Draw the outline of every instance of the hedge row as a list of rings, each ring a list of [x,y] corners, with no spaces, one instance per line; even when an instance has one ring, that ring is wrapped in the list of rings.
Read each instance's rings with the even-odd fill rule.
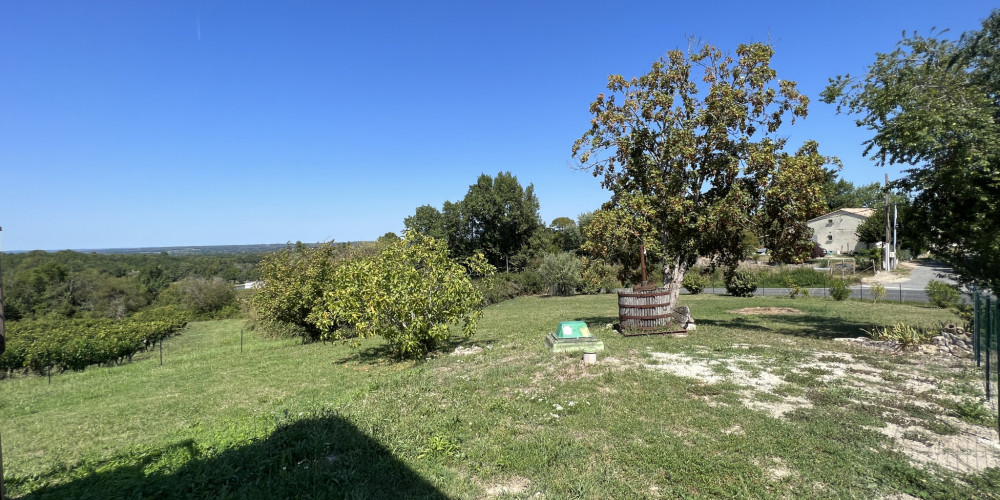
[[[36,320],[12,322],[7,324],[6,350],[0,357],[0,370],[8,374],[25,370],[41,374],[53,369],[60,371],[71,370],[82,370],[91,365],[119,364],[126,360],[131,360],[133,355],[149,348],[183,328],[187,322],[186,315],[169,312],[162,312],[139,317],[135,317],[121,321],[106,319],[76,319]]]

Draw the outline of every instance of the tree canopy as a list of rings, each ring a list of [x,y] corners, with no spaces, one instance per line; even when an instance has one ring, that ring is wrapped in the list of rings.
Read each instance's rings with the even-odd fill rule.
[[[915,33],[904,36],[892,52],[876,54],[875,60],[862,76],[841,75],[833,79],[823,94],[823,101],[837,104],[838,110],[859,115],[856,124],[872,131],[874,135],[865,142],[865,154],[873,157],[877,165],[902,164],[911,166],[894,185],[913,195],[906,222],[910,233],[957,272],[961,281],[988,286],[996,291],[1000,285],[1000,180],[1000,60],[1000,11],[995,11],[983,23],[982,30],[965,33],[956,41],[941,38],[940,33],[925,37]]]
[[[525,188],[511,172],[500,172],[494,177],[484,173],[469,188],[464,198],[458,202],[445,201],[442,212],[429,205],[418,206],[414,215],[406,218],[404,222],[408,231],[413,231],[447,242],[451,255],[457,258],[467,258],[481,251],[489,263],[499,268],[507,268],[508,261],[515,262],[515,256],[527,246],[532,237],[542,226],[539,214],[539,203],[531,183]]]
[[[884,186],[877,182],[858,186],[852,182],[837,177],[837,169],[828,169],[826,173],[823,190],[827,205],[826,211],[831,212],[841,208],[873,208],[881,204],[884,205]]]
[[[614,194],[587,228],[588,237],[606,234],[620,241],[643,241],[651,252],[662,255],[664,279],[677,294],[684,274],[700,256],[712,257],[714,263],[734,268],[744,255],[743,234],[747,229],[760,236],[761,242],[772,249],[781,248],[791,260],[800,259],[813,249],[805,221],[823,212],[823,165],[837,161],[820,155],[816,142],[806,142],[793,154],[785,151],[786,139],[777,134],[785,120],[806,117],[808,98],[797,90],[795,82],[779,79],[769,64],[774,50],[765,43],[739,45],[734,56],[709,45],[695,44],[686,52],[674,49],[655,62],[648,74],[628,80],[619,75],[610,75],[607,94],[600,94],[590,107],[591,127],[573,146],[572,155]],[[588,242],[601,248],[601,242]]]

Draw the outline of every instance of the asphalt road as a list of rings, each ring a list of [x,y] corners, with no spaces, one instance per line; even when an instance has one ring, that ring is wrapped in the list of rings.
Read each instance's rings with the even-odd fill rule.
[[[951,269],[936,261],[915,261],[916,266],[905,280],[884,284],[886,291],[886,301],[901,302],[929,302],[925,289],[929,281],[934,280],[941,281],[951,284],[956,282],[950,278]],[[868,299],[872,297],[869,284],[851,286],[851,298]],[[788,288],[758,288],[754,296],[781,296],[788,295]],[[817,297],[826,297],[829,293],[827,288],[809,288],[810,296]],[[726,294],[725,289],[708,287],[702,292],[722,295]],[[969,301],[968,297],[962,294],[963,301]],[[681,294],[687,293],[683,288]]]

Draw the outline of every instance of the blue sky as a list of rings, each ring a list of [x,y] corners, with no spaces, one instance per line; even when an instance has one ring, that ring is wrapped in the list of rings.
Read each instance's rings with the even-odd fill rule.
[[[996,5],[987,1],[603,2],[377,2],[176,0],[168,2],[100,1],[9,1],[0,3],[0,217],[2,250],[61,249],[368,240],[403,228],[403,219],[421,205],[460,200],[481,173],[513,172],[523,184],[534,183],[544,221],[596,209],[609,197],[589,173],[572,169],[571,145],[589,125],[588,107],[613,72],[628,77],[646,73],[654,60],[695,36],[729,51],[742,42],[771,41],[776,51],[773,65],[782,79],[795,80],[812,101],[809,118],[785,130],[792,146],[815,138],[824,154],[839,156],[845,165],[842,177],[860,184],[898,176],[898,168],[880,169],[860,154],[868,133],[817,98],[831,75],[862,72],[877,51],[890,51],[904,30],[927,33],[934,27],[950,29],[949,38],[977,27]]]

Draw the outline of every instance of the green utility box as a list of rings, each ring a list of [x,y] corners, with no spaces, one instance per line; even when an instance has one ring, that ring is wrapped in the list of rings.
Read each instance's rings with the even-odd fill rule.
[[[555,333],[556,337],[562,339],[575,338],[592,337],[588,327],[584,321],[566,321],[564,322],[560,322]]]
[[[605,348],[603,342],[591,334],[588,327],[584,321],[567,321],[559,323],[556,331],[551,333],[547,334],[545,341],[546,345],[551,352],[570,352],[575,351],[594,352],[601,351]]]

